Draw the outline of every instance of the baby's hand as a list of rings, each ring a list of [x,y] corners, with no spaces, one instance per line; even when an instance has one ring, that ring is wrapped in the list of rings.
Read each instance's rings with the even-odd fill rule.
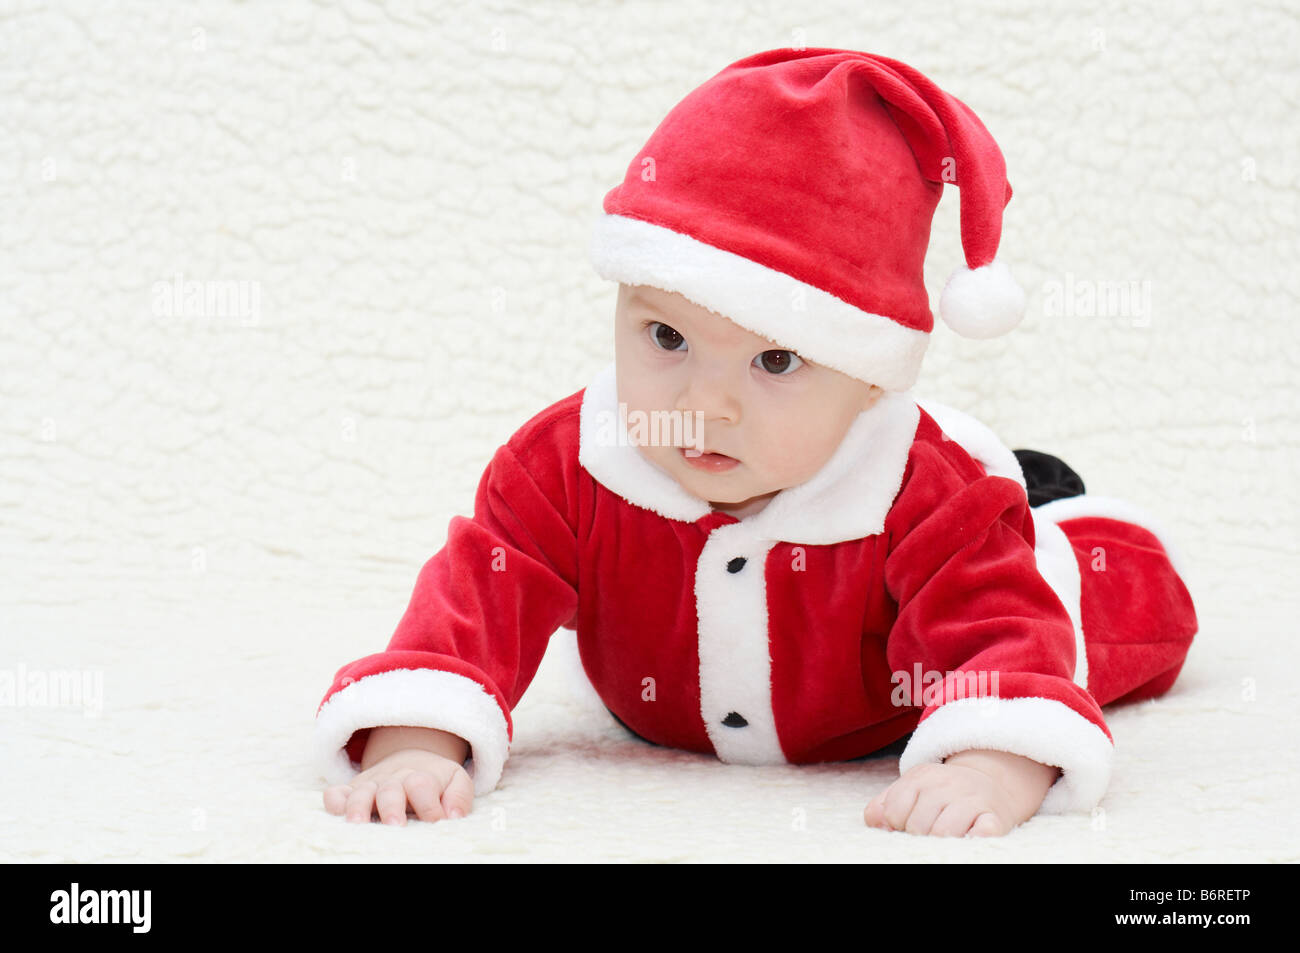
[[[404,748],[393,752],[359,773],[347,783],[329,787],[324,792],[324,804],[329,813],[339,815],[346,814],[349,821],[362,822],[372,820],[372,808],[376,809],[384,823],[406,825],[408,801],[418,819],[428,822],[467,815],[471,811],[474,792],[473,783],[461,764],[429,751],[415,748]]]
[[[870,802],[863,813],[867,826],[938,836],[1003,836],[1035,813],[1056,773],[1055,769],[1000,752],[982,753],[967,760],[981,764],[984,769],[954,762],[917,764]],[[1039,779],[1047,785],[1038,790]]]

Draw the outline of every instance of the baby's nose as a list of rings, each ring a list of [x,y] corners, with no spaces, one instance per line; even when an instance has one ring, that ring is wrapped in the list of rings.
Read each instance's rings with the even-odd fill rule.
[[[704,420],[722,421],[734,424],[739,421],[740,405],[733,391],[727,383],[716,378],[695,377],[679,397],[676,408],[683,412],[701,415]]]

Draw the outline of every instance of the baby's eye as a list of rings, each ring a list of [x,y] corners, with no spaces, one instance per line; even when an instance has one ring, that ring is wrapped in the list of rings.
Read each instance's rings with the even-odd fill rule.
[[[768,350],[755,357],[755,361],[763,369],[768,371],[775,376],[786,376],[804,363],[794,352],[787,350]]]
[[[650,329],[651,339],[660,349],[670,351],[683,350],[685,343],[684,337],[672,327],[657,321],[651,321],[646,325]]]

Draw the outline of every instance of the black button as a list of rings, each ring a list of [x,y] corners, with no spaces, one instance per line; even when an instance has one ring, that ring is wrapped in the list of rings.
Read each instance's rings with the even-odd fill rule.
[[[736,557],[727,562],[727,568],[730,573],[738,573],[747,561],[745,557]]]
[[[727,715],[722,724],[729,727],[746,727],[748,723],[746,719],[738,713],[733,711]]]

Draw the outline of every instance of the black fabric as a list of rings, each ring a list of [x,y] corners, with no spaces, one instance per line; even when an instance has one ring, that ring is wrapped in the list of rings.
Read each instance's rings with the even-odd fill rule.
[[[1020,465],[1026,481],[1028,499],[1032,508],[1057,499],[1081,495],[1086,492],[1083,482],[1079,475],[1059,458],[1043,452],[1029,449],[1012,450]]]
[[[631,729],[620,719],[612,711],[607,708],[607,710],[617,723],[639,740],[652,745],[659,746],[659,745],[644,738]]]
[[[872,759],[896,757],[901,757],[912,737],[913,733],[909,733],[887,745],[860,757],[846,760],[851,761],[862,761]]]

